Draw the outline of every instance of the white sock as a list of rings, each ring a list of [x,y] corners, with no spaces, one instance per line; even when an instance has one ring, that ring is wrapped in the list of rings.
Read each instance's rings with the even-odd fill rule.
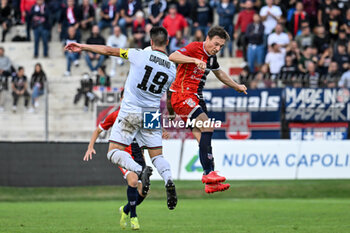
[[[165,182],[165,184],[166,184],[168,180],[172,180],[170,164],[168,162],[162,155],[159,155],[154,157],[153,156],[152,161],[153,165],[157,168],[158,172],[161,176]]]
[[[142,166],[141,166],[133,160],[130,154],[124,151],[122,151],[118,149],[114,149],[109,152],[108,151],[107,158],[114,164],[116,164],[130,171],[137,172],[135,173],[140,174],[142,170]]]

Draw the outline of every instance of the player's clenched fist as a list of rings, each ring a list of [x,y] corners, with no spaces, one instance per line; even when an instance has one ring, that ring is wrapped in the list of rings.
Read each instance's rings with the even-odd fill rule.
[[[247,90],[246,92],[247,88],[245,85],[241,84],[239,85],[237,85],[236,91],[240,93],[244,92],[242,93],[247,94]]]
[[[196,58],[194,63],[197,65],[197,66],[199,69],[204,70],[206,69],[206,63],[204,61],[197,59]]]
[[[70,44],[66,45],[64,49],[68,51],[77,53],[82,51],[82,45],[78,43],[72,42],[74,43],[68,43]]]

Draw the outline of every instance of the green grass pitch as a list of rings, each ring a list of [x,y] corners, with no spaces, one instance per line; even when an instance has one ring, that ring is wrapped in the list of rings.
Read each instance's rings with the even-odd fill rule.
[[[140,232],[160,233],[196,233],[267,232],[315,232],[320,233],[324,232],[337,233],[350,232],[350,181],[231,181],[232,188],[226,192],[210,195],[203,194],[203,186],[198,182],[176,182],[179,196],[178,207],[173,212],[166,208],[165,194],[162,182],[152,182],[150,196],[137,208],[141,228]],[[68,233],[92,232],[97,233],[120,232],[131,232],[130,228],[122,231],[119,227],[119,217],[118,208],[125,203],[125,187],[108,186],[108,187],[49,188],[16,188],[0,187],[0,232],[51,233]]]

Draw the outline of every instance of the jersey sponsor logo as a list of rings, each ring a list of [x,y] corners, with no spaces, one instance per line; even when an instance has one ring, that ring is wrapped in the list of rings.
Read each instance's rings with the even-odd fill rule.
[[[144,111],[143,114],[143,128],[146,129],[160,129],[161,127],[161,122],[160,118],[161,114],[158,109],[157,111]]]
[[[189,98],[185,100],[184,103],[185,104],[189,105],[192,109],[193,108],[196,106],[196,102],[191,98]]]
[[[178,51],[185,52],[188,50],[186,48],[182,48]]]
[[[128,54],[129,50],[127,49],[120,49],[120,57],[125,58],[123,59],[128,59]]]

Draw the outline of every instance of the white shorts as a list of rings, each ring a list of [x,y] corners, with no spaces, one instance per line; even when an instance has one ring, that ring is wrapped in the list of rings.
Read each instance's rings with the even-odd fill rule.
[[[142,128],[143,122],[143,118],[142,113],[132,113],[124,112],[120,111],[116,120],[112,128],[109,140],[110,142],[122,145],[127,147],[131,144],[134,138],[135,138],[137,142],[141,148],[157,149],[162,147],[162,129],[146,129]]]

